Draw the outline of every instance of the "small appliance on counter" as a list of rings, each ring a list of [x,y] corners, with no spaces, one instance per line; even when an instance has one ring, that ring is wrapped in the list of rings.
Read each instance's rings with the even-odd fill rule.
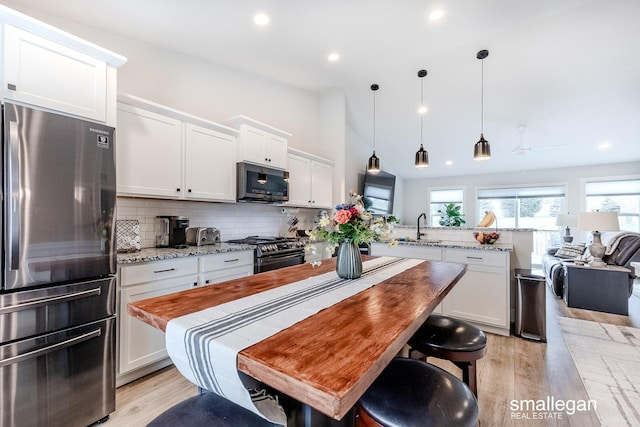
[[[187,248],[186,239],[186,231],[189,226],[189,221],[188,217],[182,216],[159,216],[162,226],[162,234],[157,236],[156,237],[156,247]]]
[[[212,227],[189,227],[186,231],[186,244],[196,246],[211,245],[220,243],[220,238],[219,229]]]

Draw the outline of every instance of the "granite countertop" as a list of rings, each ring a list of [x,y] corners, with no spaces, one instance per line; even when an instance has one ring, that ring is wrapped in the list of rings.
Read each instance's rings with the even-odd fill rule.
[[[439,247],[446,248],[467,249],[478,250],[501,251],[513,251],[514,249],[512,244],[502,243],[486,244],[482,244],[475,242],[451,241],[443,240],[422,240],[418,241],[414,240],[402,240],[398,239],[398,244],[408,246],[416,246]]]
[[[198,256],[241,251],[254,250],[254,246],[239,244],[219,243],[219,244],[200,246],[190,246],[184,249],[168,248],[145,248],[139,251],[131,253],[117,253],[117,263],[121,265],[163,260],[168,259],[192,256]]]
[[[538,229],[513,228],[497,227],[448,227],[420,226],[421,230],[455,231],[455,230],[472,231],[486,231],[509,232],[534,232]],[[417,227],[414,225],[395,225],[394,228],[397,229],[411,229],[415,230]]]

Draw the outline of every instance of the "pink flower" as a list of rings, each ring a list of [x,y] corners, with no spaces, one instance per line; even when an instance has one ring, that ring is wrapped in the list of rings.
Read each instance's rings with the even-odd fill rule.
[[[359,213],[358,209],[354,206],[350,206],[349,211],[351,214],[351,216],[358,216],[359,214]]]
[[[340,210],[335,213],[335,221],[339,224],[344,224],[348,223],[352,215],[350,211],[348,210]]]

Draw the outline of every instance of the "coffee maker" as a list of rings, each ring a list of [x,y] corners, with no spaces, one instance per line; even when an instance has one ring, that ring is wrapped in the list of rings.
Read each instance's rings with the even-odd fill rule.
[[[185,248],[187,247],[186,240],[186,231],[189,226],[189,221],[188,217],[182,216],[159,216],[162,223],[162,234],[156,237],[156,247],[162,247]]]

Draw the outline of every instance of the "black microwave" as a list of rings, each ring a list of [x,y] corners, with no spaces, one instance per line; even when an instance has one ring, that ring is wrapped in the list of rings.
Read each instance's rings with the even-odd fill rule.
[[[265,202],[272,203],[285,202],[289,200],[289,185],[285,177],[285,171],[270,168],[243,162],[237,163],[237,200],[242,201]]]

